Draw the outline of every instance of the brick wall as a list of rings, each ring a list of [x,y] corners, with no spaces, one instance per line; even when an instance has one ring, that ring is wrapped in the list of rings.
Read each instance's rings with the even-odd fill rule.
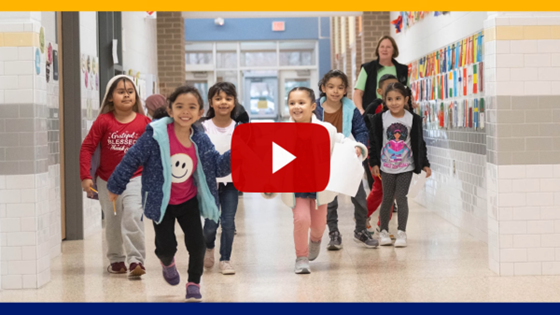
[[[363,12],[362,21],[363,26],[362,33],[362,43],[364,47],[364,52],[363,61],[366,62],[376,59],[375,54],[375,49],[378,41],[381,36],[386,35],[390,35],[390,14],[388,11],[378,12],[372,12],[367,11]]]
[[[359,74],[359,70],[360,66],[363,62],[363,51],[362,34],[360,26],[363,18],[360,16],[356,18],[355,28],[356,38],[356,64],[358,69],[357,70],[357,74]]]
[[[169,95],[177,87],[185,84],[185,39],[184,20],[181,12],[165,12],[159,11],[157,17],[157,41],[158,69],[160,93],[164,95]]]

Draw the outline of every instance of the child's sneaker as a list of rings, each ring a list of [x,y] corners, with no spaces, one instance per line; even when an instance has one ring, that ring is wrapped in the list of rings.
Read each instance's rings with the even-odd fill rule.
[[[192,282],[188,282],[186,286],[186,300],[190,302],[199,302],[203,299],[202,298],[200,291],[200,285]]]
[[[296,259],[295,268],[295,273],[298,274],[309,274],[310,272],[309,262],[308,257],[299,257]]]
[[[334,231],[329,233],[330,241],[327,247],[328,250],[338,250],[342,249],[342,242],[341,235],[339,231]]]
[[[145,269],[142,264],[143,263],[131,263],[129,269],[130,271],[128,277],[131,278],[139,278],[146,273]]]
[[[406,232],[399,230],[397,234],[397,237],[394,246],[397,247],[406,247],[407,245],[407,237]]]
[[[380,228],[378,225],[376,228],[376,232],[379,234],[381,233]],[[395,236],[393,234],[389,234],[389,237],[393,240],[395,240]]]
[[[122,274],[127,272],[127,270],[126,266],[124,262],[114,262],[116,263],[112,263],[107,267],[107,271],[110,273],[115,274]]]
[[[231,275],[235,274],[235,270],[230,262],[231,261],[220,261],[220,265],[219,265],[221,273],[224,275]]]
[[[382,230],[380,234],[380,238],[379,242],[381,246],[392,245],[392,241],[390,237],[388,232],[386,230]]]
[[[367,231],[371,234],[374,234],[375,230],[373,226],[371,224],[371,218],[369,217],[367,217],[366,224]]]
[[[318,256],[320,252],[320,249],[321,241],[315,242],[310,239],[309,242],[309,249],[308,260],[310,261],[314,261]]]
[[[178,285],[180,282],[180,276],[176,268],[174,258],[172,262],[169,266],[166,266],[160,261],[162,268],[163,277],[167,283],[174,286],[174,285]]]
[[[373,239],[371,235],[367,230],[363,230],[363,231],[354,233],[354,241],[358,243],[362,244],[367,248],[376,248],[379,244],[379,242],[375,239]]]
[[[204,267],[207,268],[212,268],[214,265],[215,260],[214,253],[214,248],[210,249],[206,249],[204,260]]]

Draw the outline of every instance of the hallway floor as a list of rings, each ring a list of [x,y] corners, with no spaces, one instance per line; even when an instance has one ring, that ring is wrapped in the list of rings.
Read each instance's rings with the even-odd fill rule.
[[[384,247],[366,249],[353,242],[353,208],[348,197],[340,198],[339,226],[343,236],[343,249],[335,252],[327,251],[328,231],[324,234],[320,257],[311,266],[312,273],[308,275],[296,275],[293,271],[295,256],[292,234],[292,213],[278,199],[266,200],[256,194],[245,194],[240,200],[232,261],[237,271],[236,275],[226,276],[220,274],[217,264],[210,270],[205,270],[201,285],[203,300],[208,302],[348,302],[431,301],[560,301],[560,276],[499,277],[488,269],[487,245],[475,239],[426,209],[412,202],[408,228],[409,247],[405,248]],[[62,255],[52,260],[52,281],[38,290],[0,290],[0,302],[184,302],[188,256],[178,228],[179,250],[176,259],[182,278],[181,284],[174,287],[167,285],[161,275],[161,268],[154,252],[154,234],[152,224],[148,219],[146,223],[147,257],[147,274],[140,281],[131,281],[124,275],[111,275],[106,272],[105,247],[102,232],[84,241],[64,241]],[[397,227],[391,225],[392,233]]]

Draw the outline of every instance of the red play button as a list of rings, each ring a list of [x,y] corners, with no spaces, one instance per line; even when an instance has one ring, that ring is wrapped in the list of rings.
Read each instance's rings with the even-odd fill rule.
[[[237,126],[232,136],[231,158],[232,180],[237,189],[244,192],[314,192],[323,191],[328,184],[330,173],[330,140],[328,132],[324,126],[308,123],[250,123]]]

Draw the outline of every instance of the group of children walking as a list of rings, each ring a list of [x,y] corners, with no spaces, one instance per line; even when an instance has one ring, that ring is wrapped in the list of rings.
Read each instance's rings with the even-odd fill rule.
[[[227,82],[216,83],[208,92],[209,109],[204,117],[204,101],[196,88],[188,86],[178,87],[167,99],[160,95],[150,97],[146,102],[152,121],[144,114],[137,87],[129,77],[122,75],[113,77],[108,84],[99,115],[83,142],[80,154],[80,170],[83,190],[90,196],[97,191],[106,223],[108,273],[127,273],[130,278],[140,278],[145,272],[144,216],[153,221],[155,236],[155,253],[161,263],[163,279],[171,285],[179,285],[180,277],[174,257],[178,248],[174,230],[177,221],[183,231],[189,258],[186,300],[201,301],[200,282],[204,267],[211,268],[215,262],[214,251],[217,228],[222,225],[219,267],[223,274],[235,274],[231,258],[239,193],[231,181],[230,148],[216,149],[211,139],[220,136],[231,137],[236,126],[249,121],[249,117],[238,101],[235,85]],[[374,179],[373,187],[368,197],[362,184],[353,200],[355,222],[354,241],[368,248],[392,244],[388,229],[393,199],[397,202],[399,224],[395,246],[406,246],[406,225],[408,217],[407,194],[413,172],[431,174],[422,133],[422,119],[411,111],[410,90],[391,78],[382,79],[379,84],[384,100],[377,100],[367,107],[363,116],[347,96],[348,78],[342,71],[334,70],[328,72],[320,82],[321,95],[317,100],[312,89],[301,87],[293,88],[288,95],[289,122],[321,124],[330,135],[331,153],[335,143],[351,143],[358,157],[369,162]],[[295,274],[310,273],[309,263],[318,257],[324,231],[328,225],[330,239],[327,250],[342,249],[342,236],[338,228],[337,197],[332,191],[283,193],[282,200],[293,212],[295,250],[296,254]],[[366,228],[369,217],[381,202],[379,241]],[[273,198],[275,193],[264,193],[265,198]]]

